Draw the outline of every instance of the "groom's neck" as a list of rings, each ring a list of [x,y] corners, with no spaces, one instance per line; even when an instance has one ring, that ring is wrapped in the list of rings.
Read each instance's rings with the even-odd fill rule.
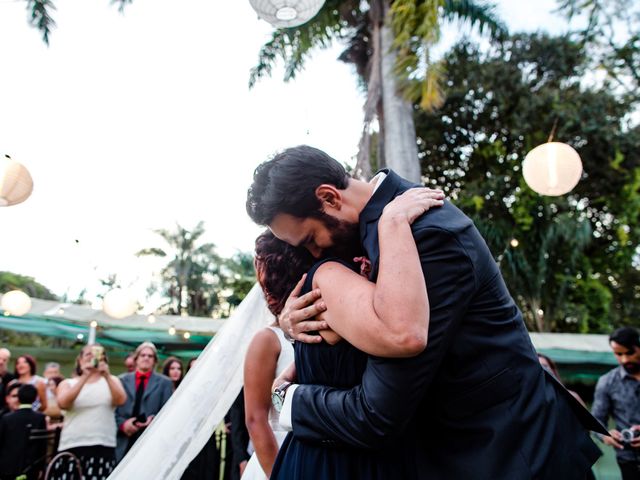
[[[349,179],[349,183],[347,189],[344,190],[343,197],[345,201],[353,207],[353,209],[357,211],[358,215],[362,212],[372,196],[376,184],[354,179]]]

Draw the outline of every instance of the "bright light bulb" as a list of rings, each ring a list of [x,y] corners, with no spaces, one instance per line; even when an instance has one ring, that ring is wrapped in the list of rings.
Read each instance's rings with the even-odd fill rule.
[[[188,340],[191,336],[190,332],[186,332],[183,334],[183,338]]]
[[[519,241],[517,239],[513,238],[510,242],[511,247],[515,248],[519,246]]]
[[[176,334],[176,330],[173,326],[168,329],[169,336],[170,335],[174,335]]]

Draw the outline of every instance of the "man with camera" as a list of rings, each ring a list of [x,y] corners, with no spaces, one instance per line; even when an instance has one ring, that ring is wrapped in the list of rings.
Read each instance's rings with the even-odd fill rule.
[[[617,460],[624,480],[640,479],[640,335],[636,329],[629,327],[624,327],[616,330],[609,336],[610,346],[620,365],[603,376],[597,382],[592,410],[593,415],[604,424],[612,417],[615,423],[615,428],[610,431],[610,437],[601,436],[601,440],[606,444],[615,448]]]
[[[145,429],[169,398],[174,390],[171,380],[163,375],[154,372],[158,359],[156,346],[149,342],[144,342],[136,348],[134,355],[136,368],[135,372],[124,374],[120,378],[128,398],[124,404],[116,409],[116,420],[118,427],[116,458],[118,463],[142,434]]]

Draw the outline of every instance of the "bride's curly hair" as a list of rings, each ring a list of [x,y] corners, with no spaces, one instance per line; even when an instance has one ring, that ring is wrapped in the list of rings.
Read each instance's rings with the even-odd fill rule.
[[[314,263],[314,259],[306,249],[292,246],[277,238],[271,231],[267,230],[258,236],[255,243],[255,255],[254,264],[258,281],[264,293],[270,311],[276,316],[280,314],[289,295],[304,273],[308,271]]]

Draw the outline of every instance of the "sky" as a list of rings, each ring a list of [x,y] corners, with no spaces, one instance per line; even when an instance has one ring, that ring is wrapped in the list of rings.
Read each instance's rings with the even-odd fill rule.
[[[171,229],[178,223],[187,229],[204,220],[207,231],[204,240],[214,242],[223,256],[252,249],[254,240],[261,230],[248,219],[243,205],[254,168],[280,149],[304,143],[321,148],[340,161],[354,163],[361,128],[363,98],[351,67],[336,60],[341,45],[315,52],[295,81],[283,83],[281,68],[249,90],[249,70],[255,65],[260,46],[268,39],[273,27],[258,18],[247,0],[225,2],[198,0],[136,0],[121,13],[107,0],[56,0],[55,27],[47,47],[36,30],[28,26],[25,0],[0,0],[0,155],[7,154],[27,166],[35,182],[32,196],[22,204],[0,209],[0,270],[31,276],[57,294],[73,297],[86,288],[90,296],[102,292],[99,280],[116,273],[123,286],[133,289],[143,306],[146,287],[163,262],[134,256],[139,249],[164,245],[153,229]],[[501,0],[497,9],[511,31],[544,29],[556,32],[567,28],[563,19],[554,12],[555,0]],[[445,47],[460,37],[459,28],[446,28],[442,40]]]

